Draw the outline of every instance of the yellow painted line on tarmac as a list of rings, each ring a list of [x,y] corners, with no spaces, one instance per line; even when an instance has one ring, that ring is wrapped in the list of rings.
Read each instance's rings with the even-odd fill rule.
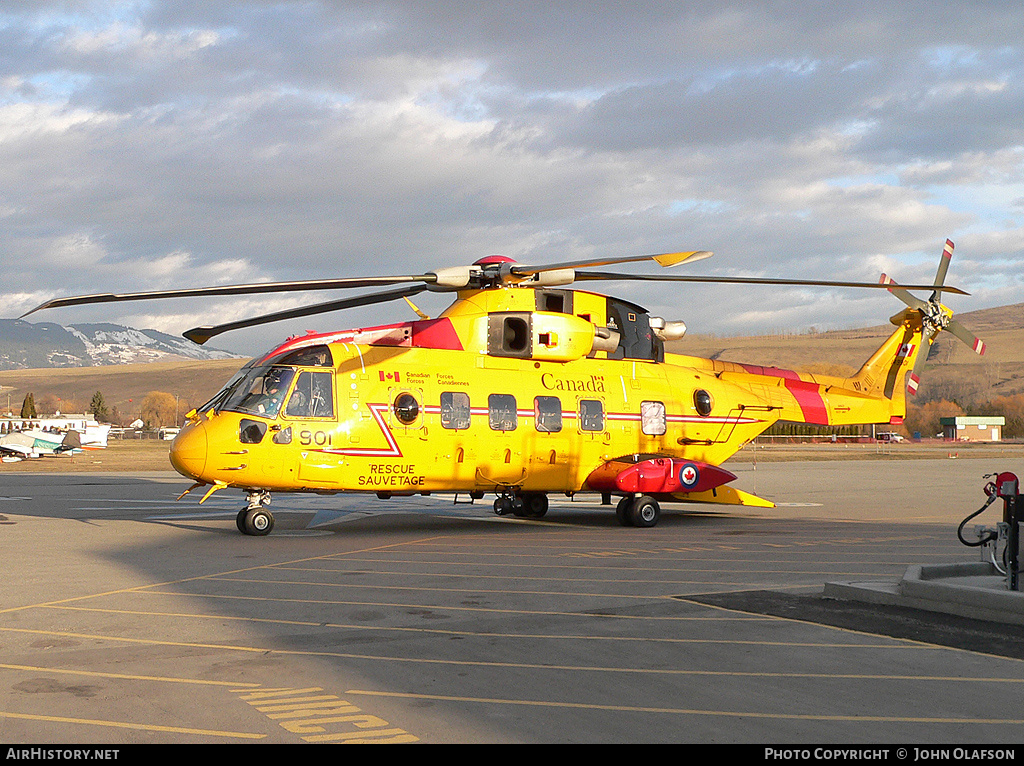
[[[442,593],[471,593],[536,596],[581,597],[596,597],[616,599],[647,600],[662,600],[677,594],[658,593],[650,595],[636,593],[610,593],[598,591],[567,590],[557,591],[531,590],[515,590],[508,588],[453,587],[388,585],[373,583],[330,582],[310,580],[286,580],[222,577],[216,576],[207,579],[214,582],[229,582],[265,585],[299,586],[306,589],[316,587],[345,589],[370,588],[385,591],[422,591]],[[638,585],[660,585],[677,589],[684,586],[700,586],[704,588],[729,588],[728,592],[771,589],[819,586],[820,582],[783,584],[772,581],[752,582],[750,577],[739,581],[699,579],[689,580],[590,580],[586,579],[568,580],[557,578],[521,578],[513,575],[514,580],[542,579],[562,582],[603,584],[627,587]],[[879,573],[847,572],[828,572],[833,578],[848,577],[883,579],[897,576]],[[498,579],[508,582],[510,577],[449,574],[428,575],[442,577],[467,577],[473,579]],[[788,574],[815,576],[827,573],[813,573],[792,572]]]
[[[114,721],[28,714],[0,711],[0,718],[16,719],[50,723],[84,725],[166,733],[170,733],[252,740],[265,738],[267,734],[213,730],[166,726],[119,721]]]
[[[225,576],[264,569],[273,569],[275,565],[271,564],[237,569],[219,573],[213,573],[146,585],[138,585],[125,588],[44,602],[0,609],[0,614],[22,611],[35,608],[65,604],[108,596],[122,595],[127,593],[146,592],[151,588],[167,586]],[[352,554],[358,554],[383,551],[387,549],[417,544],[435,539],[436,537],[425,538],[425,539],[385,545],[351,551]],[[333,559],[346,554],[336,552],[321,556],[307,557],[284,563],[295,564],[327,559]]]
[[[704,710],[698,709],[593,704],[585,703],[469,697],[361,690],[347,690],[345,695],[400,698],[405,699],[502,705],[594,710],[659,714],[719,717],[838,722],[948,724],[992,724],[1018,726],[1024,723],[1024,719],[965,718],[855,715],[794,714],[747,711]]]
[[[124,680],[175,683],[210,686],[221,686],[235,688],[242,686],[250,686],[257,689],[261,684],[253,683],[249,684],[233,682],[160,676],[155,676],[76,670],[61,668],[8,664],[0,664],[0,669],[85,676]]]
[[[892,536],[841,538],[819,538],[799,541],[773,542],[744,536],[742,540],[707,540],[703,542],[666,544],[657,546],[637,542],[633,545],[625,544],[622,538],[609,538],[605,540],[582,540],[578,538],[531,540],[529,552],[523,554],[531,558],[571,556],[592,553],[619,553],[624,555],[678,553],[715,552],[724,549],[729,550],[752,551],[760,548],[806,550],[822,547],[849,546],[861,546],[856,550],[847,553],[866,552],[871,548],[896,542],[913,549],[934,550],[942,546],[931,536],[896,535]],[[423,551],[453,555],[476,555],[498,557],[513,555],[518,557],[523,553],[521,541],[504,543],[488,538],[463,538],[417,542]]]
[[[546,576],[536,576],[504,573],[496,574],[463,573],[458,571],[448,572],[375,570],[357,572],[367,576],[426,577],[469,578],[483,580],[498,580],[506,582],[511,578],[524,581],[553,581],[563,583],[653,584],[683,584],[697,582],[708,585],[708,580],[684,580],[634,577],[636,567],[564,567],[560,565],[554,568],[575,570],[592,569],[598,572],[621,571],[632,573],[628,581],[617,577],[572,577],[557,573]],[[793,569],[777,569],[739,570],[725,566],[719,569],[701,568],[646,569],[645,572],[659,572],[670,574],[728,575],[734,577],[772,576],[787,575],[828,576],[832,578],[847,577],[880,578],[897,576],[888,572],[870,571],[860,571]],[[294,571],[326,575],[335,574],[357,574],[349,569],[305,568],[277,565],[272,568],[278,571]],[[518,565],[534,570],[547,567],[543,565]],[[451,562],[433,562],[450,566]],[[462,566],[476,566],[464,562]]]
[[[737,639],[713,639],[635,636],[508,633],[435,629],[420,627],[380,626],[317,621],[306,621],[182,612],[165,612],[72,606],[54,606],[49,608],[58,610],[92,612],[166,618],[248,622],[331,629],[345,629],[362,631],[401,632],[450,636],[551,640],[575,640],[683,644],[725,644],[822,648],[886,648],[936,648],[916,645],[902,646],[898,642],[904,639],[894,638],[885,643],[817,642],[749,641]]]
[[[398,565],[402,564],[473,567],[498,567],[502,569],[561,570],[636,573],[635,559],[629,559],[630,566],[618,566],[613,563],[591,563],[574,559],[572,563],[545,563],[529,561],[518,563],[514,561],[496,563],[491,561],[455,560],[448,558],[421,559],[415,558],[361,558],[339,559],[343,564],[360,563]],[[759,573],[766,564],[765,559],[749,558],[717,558],[713,559],[668,557],[660,558],[644,557],[643,562],[660,561],[680,564],[676,566],[645,567],[644,572],[677,573],[691,571],[717,572],[727,574]],[[876,560],[854,558],[853,564],[860,566],[881,566],[892,567],[898,570],[914,563],[915,555],[902,552],[899,560],[886,559]],[[820,560],[784,559],[773,556],[768,563],[778,565],[820,564]],[[350,573],[351,569],[339,568],[320,568],[312,571]],[[736,571],[734,567],[740,564],[756,564],[760,569]],[[719,563],[720,569],[692,569],[695,563],[707,567],[712,563]],[[283,563],[276,565],[268,565],[259,569],[287,569],[291,564]],[[791,571],[818,573],[822,571],[831,572],[836,570],[810,570],[799,569]],[[317,561],[334,563],[329,555]],[[528,555],[524,554],[515,558],[527,559]],[[774,570],[786,573],[791,570]],[[934,560],[934,555],[927,560]]]
[[[601,619],[642,620],[677,622],[726,621],[733,620],[746,622],[756,620],[774,620],[779,618],[762,615],[736,616],[729,617],[713,616],[653,616],[604,614],[594,611],[524,610],[504,609],[484,607],[472,607],[392,602],[289,598],[277,597],[192,593],[146,590],[139,593],[172,596],[192,599],[203,598],[262,602],[295,603],[311,605],[387,607],[444,611],[528,615],[585,617]],[[676,595],[666,595],[658,598],[665,600],[674,600],[680,598]],[[805,584],[793,587],[807,587]],[[42,607],[51,605],[38,605]]]
[[[649,675],[779,678],[806,678],[853,679],[933,681],[963,680],[940,677],[912,676],[817,674],[756,671],[718,671],[664,668],[643,668],[486,661],[475,661],[441,658],[423,658],[306,650],[291,650],[262,647],[171,641],[26,629],[0,628],[4,632],[15,632],[137,644],[223,650],[270,655],[337,658],[363,661],[405,664],[446,665],[465,667],[511,668],[515,669]],[[979,678],[974,680],[982,681],[1003,682],[1000,678]],[[946,647],[929,647],[942,649]]]
[[[5,627],[0,627],[0,632],[55,636],[88,640],[95,640],[154,646],[168,646],[203,649],[213,649],[254,653],[296,654],[301,655],[317,653],[306,652],[277,650],[263,647],[251,647],[236,645],[135,638],[111,635],[78,633],[77,632]]]
[[[421,591],[445,593],[463,593],[568,597],[575,598],[586,597],[639,600],[664,600],[667,596],[663,594],[645,595],[630,593],[619,593],[560,591],[547,591],[473,588],[442,588],[426,586],[412,586],[324,582],[293,580],[280,580],[219,577],[208,578],[215,582],[239,582],[260,585],[276,585],[299,586],[304,588],[319,587],[344,589],[353,588],[372,588],[384,591]],[[750,584],[738,582],[722,584],[741,586]],[[690,581],[682,584],[707,584],[702,581]],[[630,582],[623,582],[622,585],[629,586]]]

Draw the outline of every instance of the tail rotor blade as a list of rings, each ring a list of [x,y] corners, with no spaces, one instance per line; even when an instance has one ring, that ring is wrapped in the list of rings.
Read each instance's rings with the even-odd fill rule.
[[[945,328],[948,331],[968,346],[979,355],[984,355],[986,348],[986,344],[980,339],[975,336],[959,322],[955,320],[951,320]]]
[[[941,288],[944,282],[949,266],[954,247],[954,243],[949,239],[947,239],[940,260],[935,280],[936,290],[932,293],[931,300],[937,302],[941,300]]]
[[[926,311],[929,303],[916,297],[915,297],[904,288],[899,286],[886,274],[882,274],[878,284],[889,286],[888,291],[912,309]]]
[[[919,350],[911,372],[907,380],[907,392],[912,395],[916,395],[920,382],[921,373],[925,365],[930,349],[930,341],[935,334],[935,330],[927,325],[921,337]]]

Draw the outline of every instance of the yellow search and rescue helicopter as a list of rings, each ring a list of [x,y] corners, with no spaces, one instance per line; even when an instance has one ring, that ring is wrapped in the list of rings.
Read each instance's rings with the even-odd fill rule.
[[[828,281],[621,274],[587,269],[621,263],[652,261],[665,267],[710,257],[707,251],[604,258],[527,267],[501,256],[418,275],[270,283],[53,299],[34,309],[131,300],[403,285],[397,288],[184,332],[184,336],[200,344],[225,331],[346,308],[409,298],[425,290],[455,292],[458,298],[439,317],[394,324],[293,337],[244,366],[209,402],[190,412],[169,453],[174,469],[195,482],[183,495],[205,486],[203,501],[219,488],[239,488],[248,494],[236,524],[245,535],[268,535],[275,522],[268,508],[271,492],[372,492],[381,497],[437,493],[495,494],[496,513],[540,518],[548,509],[547,493],[600,492],[606,502],[619,495],[616,514],[624,526],[651,527],[658,522],[663,501],[772,506],[771,502],[726,485],[737,477],[720,464],[778,420],[827,425],[903,422],[906,390],[916,392],[920,367],[936,334],[946,329],[982,354],[985,345],[954,320],[940,300],[942,291],[967,294],[943,284],[954,244],[947,240],[933,285],[898,285],[884,276],[879,284]],[[686,326],[654,317],[633,302],[565,287],[575,282],[621,280],[839,286],[885,288],[908,306],[890,320],[897,329],[852,377],[836,377],[665,353],[664,341],[681,338]],[[917,299],[910,290],[931,290],[929,300]]]

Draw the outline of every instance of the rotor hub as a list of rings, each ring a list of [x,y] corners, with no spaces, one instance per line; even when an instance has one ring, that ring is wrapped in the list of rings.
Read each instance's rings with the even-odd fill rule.
[[[937,331],[945,329],[950,325],[950,317],[941,307],[937,302],[929,301],[923,311],[923,322]]]
[[[517,262],[512,258],[507,256],[496,254],[483,257],[472,264],[475,266],[480,266],[497,265],[506,263],[513,264]]]

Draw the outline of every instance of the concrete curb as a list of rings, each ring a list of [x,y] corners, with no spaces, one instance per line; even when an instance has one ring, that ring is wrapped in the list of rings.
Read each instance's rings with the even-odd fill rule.
[[[1006,576],[1000,574],[991,563],[983,562],[940,565],[921,565],[909,567],[900,581],[864,582],[826,582],[823,595],[827,598],[902,606],[1007,624],[1024,625],[1024,591],[1008,591]]]

